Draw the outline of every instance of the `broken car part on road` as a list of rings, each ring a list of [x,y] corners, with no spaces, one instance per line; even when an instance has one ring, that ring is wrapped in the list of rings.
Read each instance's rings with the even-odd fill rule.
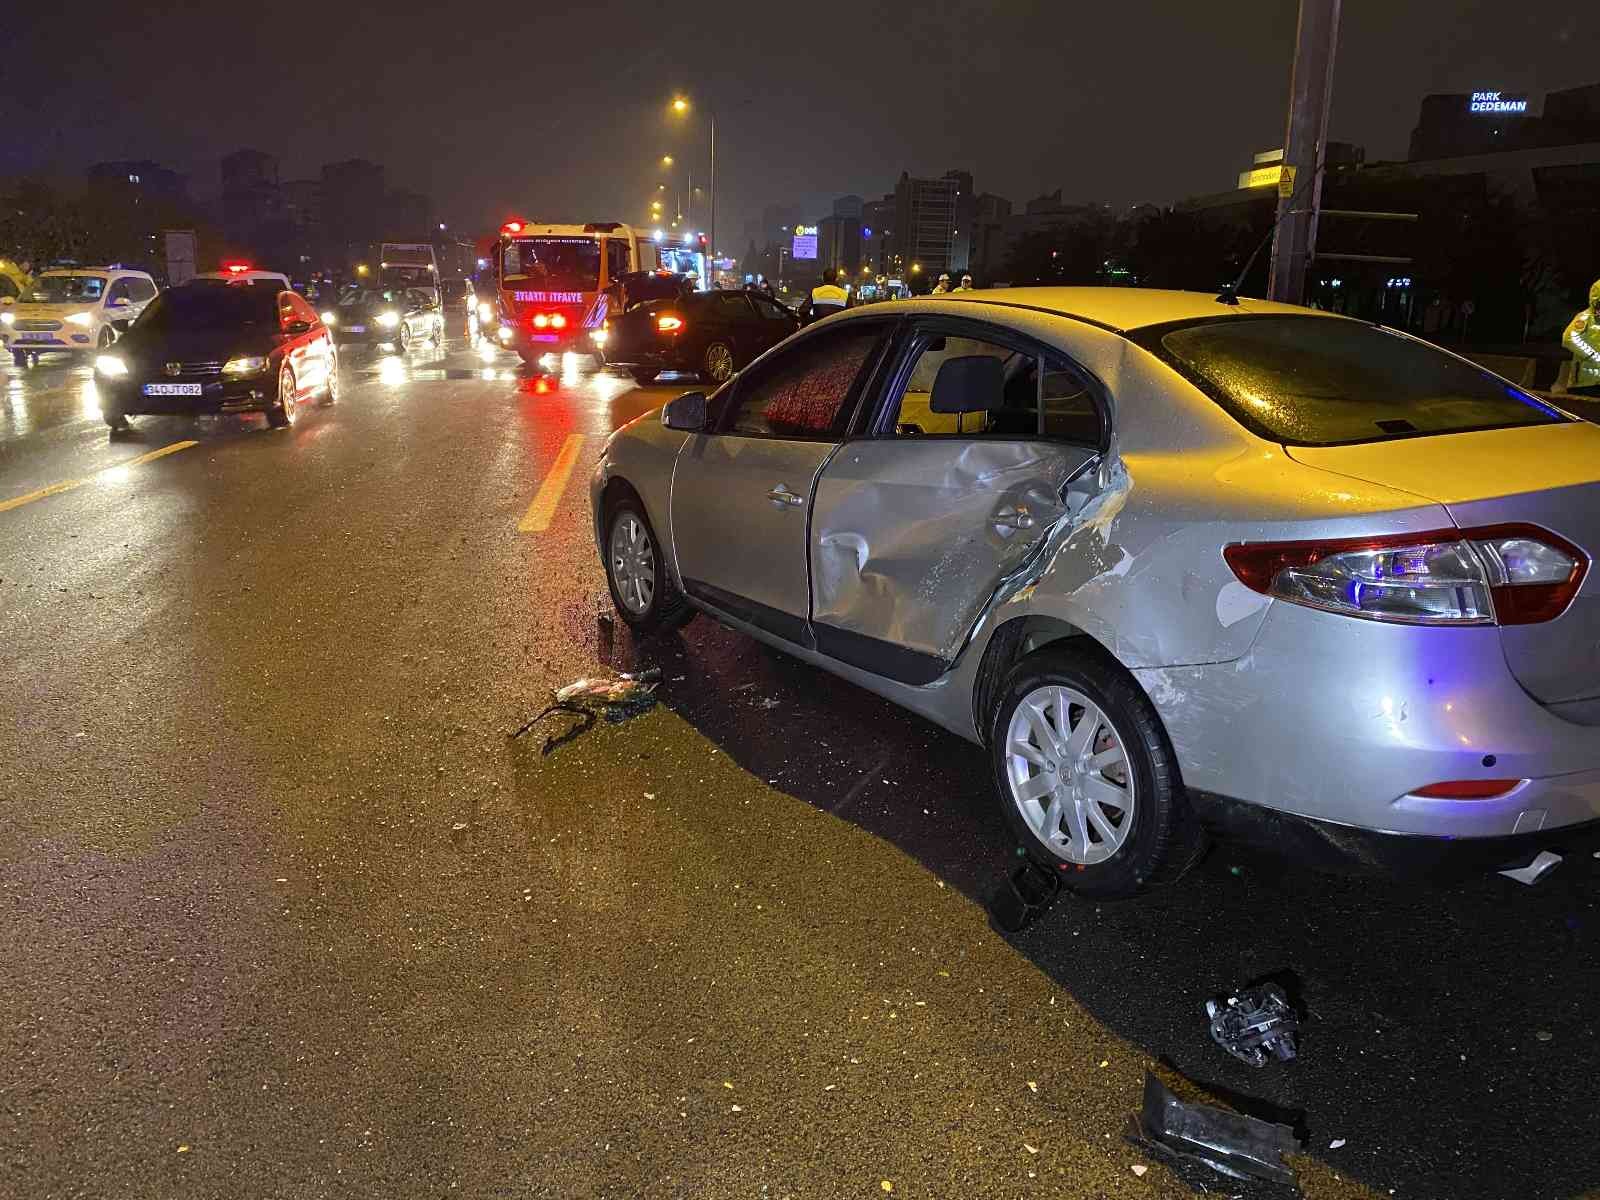
[[[1232,1178],[1255,1178],[1293,1186],[1296,1177],[1283,1156],[1303,1149],[1292,1128],[1217,1108],[1182,1101],[1147,1071],[1141,1109],[1129,1140],[1160,1156],[1173,1156],[1182,1161],[1198,1162]]]
[[[1224,997],[1207,1001],[1206,1008],[1212,1039],[1235,1058],[1253,1067],[1263,1067],[1270,1057],[1282,1062],[1294,1060],[1297,1050],[1298,1018],[1280,988],[1271,983],[1232,992]]]
[[[557,747],[573,740],[594,726],[597,716],[603,716],[609,723],[620,723],[645,712],[655,704],[654,690],[662,678],[659,668],[635,673],[622,673],[614,677],[582,678],[555,691],[554,702],[510,734],[512,740],[522,737],[547,718],[564,715],[575,719],[563,732],[547,736],[540,755],[548,755]]]

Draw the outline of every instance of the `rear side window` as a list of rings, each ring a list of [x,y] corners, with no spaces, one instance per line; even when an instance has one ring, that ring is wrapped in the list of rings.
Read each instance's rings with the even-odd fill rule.
[[[728,433],[795,439],[843,439],[849,422],[856,387],[884,337],[881,327],[870,325],[857,329],[840,329],[808,338],[776,356],[757,376],[741,382],[736,393],[736,405],[727,429]]]
[[[1144,332],[1136,339],[1185,375],[1245,426],[1260,436],[1286,444],[1320,446],[1563,422],[1565,418],[1529,395],[1466,362],[1403,335],[1355,321],[1312,317],[1234,317]]]

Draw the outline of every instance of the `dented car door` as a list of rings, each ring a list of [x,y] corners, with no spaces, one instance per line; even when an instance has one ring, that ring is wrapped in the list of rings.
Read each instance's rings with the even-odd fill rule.
[[[812,624],[818,650],[843,662],[910,685],[930,683],[952,665],[976,619],[1002,583],[1041,550],[1048,534],[1083,498],[1068,494],[1068,485],[1097,460],[1105,437],[1104,410],[1081,373],[1003,335],[955,336],[934,327],[913,339],[878,416],[877,435],[848,442],[827,462],[818,481],[811,522]],[[952,376],[944,364],[986,356],[999,360],[996,395],[937,396]]]

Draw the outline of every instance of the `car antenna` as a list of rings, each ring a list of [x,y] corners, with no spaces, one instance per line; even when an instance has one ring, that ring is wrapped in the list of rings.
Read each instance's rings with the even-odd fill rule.
[[[1265,235],[1257,245],[1238,276],[1234,281],[1224,286],[1215,298],[1218,303],[1230,306],[1237,306],[1239,302],[1238,295],[1239,290],[1261,252],[1275,235],[1283,219],[1295,211],[1294,205],[1304,187],[1321,172],[1322,167],[1320,161],[1315,169],[1297,185],[1282,213],[1278,215]]]

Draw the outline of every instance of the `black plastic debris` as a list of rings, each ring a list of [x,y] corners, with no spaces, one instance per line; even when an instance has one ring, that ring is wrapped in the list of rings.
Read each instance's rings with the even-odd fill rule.
[[[571,721],[560,733],[547,735],[540,755],[546,755],[590,729],[601,715],[610,723],[619,723],[641,714],[656,703],[654,691],[661,678],[659,668],[636,673],[623,673],[616,676],[581,679],[556,691],[554,702],[509,735],[514,740],[520,738],[547,719],[565,717]]]
[[[1002,932],[1012,934],[1020,932],[1044,913],[1060,894],[1061,884],[1056,873],[1032,861],[1027,861],[1002,883],[990,897],[988,908],[992,922]]]
[[[1271,1058],[1283,1062],[1294,1060],[1297,1051],[1298,1018],[1281,989],[1273,984],[1268,983],[1243,989],[1229,995],[1206,1001],[1211,1037],[1232,1056],[1253,1067],[1262,1068]]]
[[[1282,1156],[1302,1149],[1293,1128],[1210,1106],[1181,1101],[1152,1074],[1147,1072],[1142,1104],[1131,1140],[1159,1156],[1172,1155],[1182,1162],[1198,1162],[1222,1174],[1239,1179],[1254,1178],[1293,1186],[1296,1177]]]

